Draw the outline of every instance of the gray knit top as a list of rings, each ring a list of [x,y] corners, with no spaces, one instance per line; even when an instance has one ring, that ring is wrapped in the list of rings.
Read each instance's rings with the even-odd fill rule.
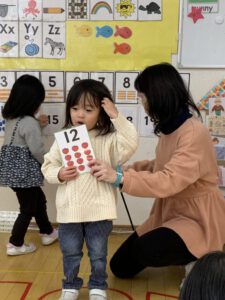
[[[43,156],[45,153],[44,145],[42,139],[42,135],[41,128],[38,121],[34,118],[30,116],[26,116],[22,118],[18,124],[13,143],[13,145],[28,147],[31,152],[33,156],[38,162],[42,164],[43,162]],[[13,131],[18,120],[18,118],[14,118],[16,119],[10,119],[6,120],[5,134],[3,146],[10,143]]]

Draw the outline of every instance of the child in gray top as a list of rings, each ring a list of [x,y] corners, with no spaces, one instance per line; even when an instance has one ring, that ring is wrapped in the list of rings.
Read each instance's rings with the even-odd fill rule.
[[[7,145],[12,144],[21,147],[28,148],[36,163],[41,169],[41,164],[43,163],[44,147],[41,136],[41,128],[39,123],[34,116],[38,111],[45,97],[45,91],[43,85],[36,77],[29,75],[24,75],[17,79],[12,88],[11,92],[2,112],[2,116],[6,121],[5,136],[2,150],[7,151]],[[28,176],[23,182],[19,180],[12,184],[11,182],[4,182],[4,186],[9,186],[16,194],[20,207],[20,213],[15,221],[6,251],[7,255],[20,255],[29,253],[36,250],[36,246],[32,243],[28,244],[24,244],[24,238],[31,220],[34,217],[39,228],[43,245],[48,245],[53,243],[58,237],[58,231],[54,230],[49,221],[46,208],[46,198],[40,186],[43,184],[43,178],[37,183],[35,183],[35,174],[31,177],[31,172],[28,171]],[[13,169],[13,159],[10,164]],[[21,164],[25,163],[21,159]],[[2,164],[1,159],[0,155],[0,164]]]

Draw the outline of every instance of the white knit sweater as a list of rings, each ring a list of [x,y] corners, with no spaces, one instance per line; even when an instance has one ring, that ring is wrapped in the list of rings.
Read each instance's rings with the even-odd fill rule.
[[[116,200],[117,194],[116,189],[112,187],[112,185],[104,182],[100,182],[93,176],[89,173],[85,173],[70,181],[62,183],[58,180],[58,173],[63,164],[58,146],[55,141],[49,152],[44,157],[44,162],[42,166],[42,171],[47,181],[53,184],[59,184],[56,196],[57,220],[59,223],[84,222],[114,219],[117,217],[116,206]],[[108,163],[114,167],[118,164],[122,164],[129,160],[137,148],[138,138],[134,125],[119,113],[118,117],[111,120],[116,130],[115,132],[105,135],[96,137],[97,131],[93,130],[89,131],[89,135],[96,159],[104,161]]]

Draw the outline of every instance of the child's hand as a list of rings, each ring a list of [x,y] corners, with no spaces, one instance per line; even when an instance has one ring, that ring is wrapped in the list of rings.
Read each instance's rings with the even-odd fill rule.
[[[78,173],[76,167],[63,167],[59,170],[58,177],[61,182],[65,181],[69,181],[75,179],[77,177]]]
[[[48,125],[48,116],[44,114],[42,114],[36,119],[38,120],[41,127],[44,127]]]
[[[101,105],[107,114],[111,119],[113,119],[117,118],[118,114],[118,111],[115,105],[112,101],[107,98],[104,98]]]

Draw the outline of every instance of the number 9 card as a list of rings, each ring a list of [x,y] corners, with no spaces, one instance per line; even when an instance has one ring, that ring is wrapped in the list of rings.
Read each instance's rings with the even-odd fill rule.
[[[60,151],[65,167],[72,166],[76,166],[79,173],[83,173],[90,172],[90,168],[88,166],[89,161],[95,158],[94,152],[91,144],[86,125],[82,125],[75,127],[55,133],[55,137],[58,145],[60,149]]]

